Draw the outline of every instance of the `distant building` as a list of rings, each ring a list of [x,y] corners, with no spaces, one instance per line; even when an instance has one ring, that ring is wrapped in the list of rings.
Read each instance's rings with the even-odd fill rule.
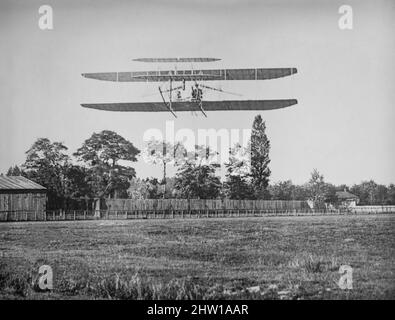
[[[359,202],[359,197],[345,190],[343,191],[337,191],[336,194],[337,201],[339,206],[346,207],[355,207]]]
[[[0,175],[0,220],[31,220],[42,219],[45,213],[47,196],[46,195],[46,188],[22,176],[8,176]]]

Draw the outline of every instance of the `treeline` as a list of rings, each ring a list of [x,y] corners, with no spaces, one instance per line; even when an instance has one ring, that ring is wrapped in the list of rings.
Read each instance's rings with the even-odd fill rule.
[[[336,195],[337,191],[347,191],[359,197],[359,205],[395,205],[395,184],[386,185],[378,184],[372,180],[363,182],[349,186],[344,184],[338,185],[331,184],[324,181],[323,177],[317,170],[313,170],[310,178],[306,183],[299,185],[294,183],[290,180],[276,182],[268,185],[266,193],[264,197],[258,198],[246,182],[241,185],[237,182],[228,180],[218,185],[214,183],[212,185],[216,190],[212,193],[200,192],[197,188],[194,193],[195,198],[202,198],[211,199],[215,198],[242,199],[288,200],[311,200],[316,203],[337,203],[338,199]],[[129,190],[129,198],[140,199],[183,198],[188,198],[188,194],[182,192],[182,189],[176,188],[177,181],[176,177],[166,178],[166,189],[164,189],[164,184],[156,178],[147,178],[143,179],[137,178],[132,181]]]
[[[127,191],[130,185],[130,181],[135,177],[135,170],[131,166],[120,164],[121,159],[129,163],[137,161],[137,155],[141,152],[133,144],[114,132],[110,131],[103,131],[94,134],[84,142],[80,148],[74,152],[72,157],[67,154],[68,148],[61,142],[52,142],[46,138],[39,138],[26,153],[26,160],[20,167],[14,166],[8,170],[7,175],[22,175],[40,184],[47,188],[48,204],[49,209],[66,207],[68,202],[72,199],[85,199],[97,197],[128,197]]]
[[[270,173],[268,166],[270,161],[268,156],[270,145],[265,133],[265,124],[261,117],[257,116],[254,122],[251,143],[254,154],[251,158],[251,170],[254,174],[246,175],[238,174],[239,167],[244,161],[232,160],[228,165],[229,180],[224,185],[216,173],[219,164],[212,160],[216,153],[203,146],[196,146],[193,152],[189,151],[180,143],[175,146],[167,146],[164,142],[152,141],[147,146],[145,153],[153,163],[161,162],[164,167],[163,180],[152,179],[140,180],[136,178],[135,170],[132,166],[140,152],[131,142],[114,132],[106,130],[98,133],[93,133],[70,157],[67,146],[60,142],[52,142],[46,138],[41,138],[34,142],[30,149],[26,151],[26,161],[20,166],[14,166],[8,170],[7,175],[23,175],[47,188],[48,200],[48,208],[65,207],[70,199],[85,199],[97,197],[119,198],[166,197],[200,198],[211,199],[220,197],[225,193],[230,197],[235,194],[246,194],[250,198],[261,198],[267,195],[267,189]],[[166,166],[171,162],[178,168],[176,176],[170,179],[166,177]],[[154,150],[158,145],[161,152]],[[234,150],[242,148],[236,145]]]
[[[317,170],[313,171],[309,180],[304,185],[296,185],[290,180],[269,184],[270,173],[270,142],[266,134],[266,125],[259,114],[253,121],[251,137],[247,148],[236,144],[229,151],[229,158],[225,164],[226,174],[223,182],[217,174],[220,165],[215,161],[217,153],[204,146],[196,146],[193,152],[189,151],[180,143],[172,145],[167,142],[151,140],[141,153],[132,143],[116,133],[108,130],[92,134],[70,157],[67,147],[61,142],[52,142],[46,138],[41,138],[34,142],[30,149],[26,151],[26,160],[22,165],[11,167],[6,175],[22,175],[46,187],[48,196],[48,208],[64,208],[71,199],[110,198],[154,199],[163,198],[214,199],[218,198],[239,199],[310,200],[317,204],[336,203],[336,191],[346,190],[358,196],[362,205],[384,205],[395,204],[395,188],[393,184],[386,186],[370,181],[351,186],[342,185],[338,186],[325,182],[324,178]],[[163,165],[163,179],[153,178],[137,179],[135,170],[132,166],[141,155],[148,163]],[[177,169],[174,177],[167,177],[167,167],[170,163]]]

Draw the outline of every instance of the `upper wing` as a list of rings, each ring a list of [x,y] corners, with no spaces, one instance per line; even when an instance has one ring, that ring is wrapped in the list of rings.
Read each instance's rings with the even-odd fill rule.
[[[213,80],[262,80],[278,78],[288,76],[297,73],[297,68],[258,68],[256,69],[220,69],[198,70],[157,71],[125,72],[84,73],[81,75],[85,77],[100,80],[120,82],[163,82],[172,79],[173,81],[192,80],[202,80],[206,81]]]
[[[133,59],[133,61],[141,62],[156,63],[176,63],[195,62],[212,62],[221,60],[222,59],[214,58],[201,57],[199,58],[141,58]]]
[[[203,109],[207,111],[256,110],[270,110],[288,107],[297,103],[297,99],[285,99],[283,100],[237,100],[215,101],[203,101]],[[87,104],[81,104],[83,107],[101,110],[114,111],[141,112],[169,112],[169,111],[163,102],[135,102],[133,103],[109,103]],[[199,105],[195,102],[173,102],[172,107],[175,112],[186,111],[200,111]]]

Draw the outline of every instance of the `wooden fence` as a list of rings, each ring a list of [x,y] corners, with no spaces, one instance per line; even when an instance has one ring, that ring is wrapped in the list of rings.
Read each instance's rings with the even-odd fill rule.
[[[107,220],[145,219],[172,219],[217,218],[248,217],[280,216],[305,215],[336,214],[335,212],[296,210],[292,211],[274,210],[249,210],[237,209],[233,210],[215,209],[203,209],[199,210],[94,210],[72,210],[68,211],[62,210],[53,210],[47,211],[42,215],[37,214],[37,212],[29,211],[14,211],[0,212],[0,222],[12,221],[16,222],[25,221],[63,221],[92,220],[100,219]]]
[[[78,220],[91,220],[96,219],[94,211],[80,210],[67,210],[69,211],[60,210],[34,211],[32,210],[16,210],[12,211],[0,211],[0,222],[11,221],[16,221],[14,222],[23,221],[55,221]]]
[[[130,211],[137,210],[147,210],[151,211],[158,210],[182,210],[186,211],[205,210],[256,210],[279,211],[309,210],[309,207],[306,201],[287,201],[275,200],[271,201],[263,200],[215,200],[193,199],[147,199],[143,200],[121,199],[106,199],[102,209]]]
[[[109,220],[144,219],[160,219],[215,218],[252,217],[279,216],[331,215],[366,214],[378,214],[395,213],[395,206],[358,206],[353,208],[330,210],[312,210],[302,201],[276,201],[226,200],[221,202],[221,200],[187,200],[183,199],[171,200],[163,200],[141,200],[137,201],[125,200],[108,200],[108,205],[106,209],[88,210],[45,210],[47,211],[27,210],[0,211],[0,221],[69,221],[102,219]]]
[[[359,214],[373,214],[378,213],[376,214],[389,213],[395,213],[395,206],[381,206],[377,205],[375,206],[358,206],[350,208],[350,210],[352,213]]]

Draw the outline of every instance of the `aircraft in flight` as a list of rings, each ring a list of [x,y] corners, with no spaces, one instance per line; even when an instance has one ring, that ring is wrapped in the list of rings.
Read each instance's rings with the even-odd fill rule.
[[[193,63],[205,63],[218,61],[221,59],[204,57],[200,58],[143,58],[133,59],[133,61],[147,63],[176,63],[174,70],[117,72],[83,73],[82,77],[98,80],[120,82],[159,82],[158,93],[162,101],[153,102],[107,103],[81,104],[83,107],[111,111],[146,112],[170,112],[177,118],[176,112],[187,111],[198,111],[207,117],[206,111],[256,110],[270,110],[288,107],[297,103],[297,99],[265,100],[221,100],[213,101],[204,99],[205,92],[214,91],[226,94],[236,94],[208,84],[206,82],[215,81],[251,80],[255,81],[273,79],[289,76],[297,73],[297,68],[255,68],[233,69],[193,69]],[[177,63],[191,63],[191,67],[187,69],[177,70]]]

